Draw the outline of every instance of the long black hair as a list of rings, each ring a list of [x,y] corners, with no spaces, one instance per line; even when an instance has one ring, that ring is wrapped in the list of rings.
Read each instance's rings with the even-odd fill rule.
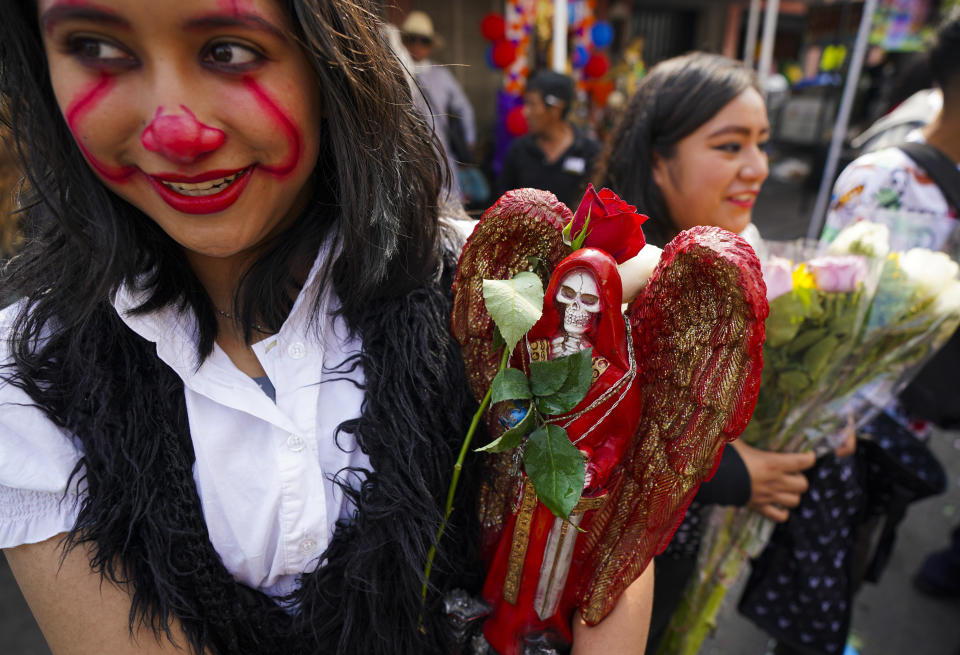
[[[307,208],[286,232],[275,239],[243,276],[233,306],[250,340],[255,322],[277,331],[292,305],[290,290],[302,282],[291,274],[295,265],[309,264],[325,238],[335,254],[323,269],[324,282],[332,282],[348,325],[354,329],[362,309],[377,300],[398,297],[421,284],[438,270],[439,235],[437,202],[444,175],[434,147],[435,136],[416,112],[400,65],[383,38],[377,13],[368,0],[282,0],[301,46],[315,73],[323,116],[319,159],[312,180],[313,197]],[[0,297],[26,298],[15,325],[14,354],[18,364],[24,364],[34,340],[46,330],[66,329],[84,322],[98,303],[107,302],[123,283],[147,292],[141,312],[172,304],[194,312],[198,320],[198,363],[211,352],[217,332],[216,313],[210,299],[189,266],[181,248],[146,215],[101,184],[84,159],[62,117],[51,86],[34,2],[11,3],[0,22],[0,119],[8,126],[32,193],[22,218],[26,239],[22,253],[8,265],[0,281]]]
[[[960,7],[956,7],[948,14],[938,26],[928,56],[932,77],[943,91],[945,104],[960,95]]]
[[[719,55],[696,52],[665,60],[653,67],[640,83],[611,134],[606,147],[596,165],[594,183],[598,188],[606,186],[651,217],[642,227],[648,243],[662,246],[676,235],[679,231],[652,174],[655,155],[668,160],[673,156],[678,142],[692,133],[749,87],[759,91],[756,75],[741,63]]]

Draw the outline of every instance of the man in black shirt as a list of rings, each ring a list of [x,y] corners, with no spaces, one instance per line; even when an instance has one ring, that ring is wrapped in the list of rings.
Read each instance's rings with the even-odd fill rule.
[[[576,209],[587,183],[593,161],[601,146],[565,119],[574,96],[574,83],[569,77],[549,70],[541,70],[529,79],[524,96],[523,112],[528,124],[529,132],[512,143],[507,153],[498,182],[498,195],[513,188],[531,187],[546,190],[553,193],[572,210]]]

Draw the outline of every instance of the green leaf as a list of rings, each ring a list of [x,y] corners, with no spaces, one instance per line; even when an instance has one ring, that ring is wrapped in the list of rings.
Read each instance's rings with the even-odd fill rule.
[[[507,400],[520,399],[528,399],[532,397],[529,383],[526,376],[522,371],[512,368],[506,368],[499,371],[492,382],[491,403],[493,404]]]
[[[825,328],[811,328],[805,330],[797,335],[786,347],[786,352],[792,355],[802,352],[826,336],[829,331]]]
[[[476,449],[477,452],[494,453],[512,450],[522,443],[523,439],[535,424],[535,413],[531,404],[528,408],[525,416],[517,425],[501,434],[498,438],[483,447]]]
[[[510,352],[512,352],[522,337],[539,319],[542,314],[544,292],[541,280],[536,274],[524,271],[519,273],[511,280],[483,280],[483,294],[486,307],[505,341]]]
[[[809,387],[811,383],[810,377],[804,372],[797,370],[790,370],[782,373],[777,380],[777,388],[786,394],[795,395],[800,393]]]
[[[838,339],[832,335],[828,335],[810,347],[803,356],[803,364],[809,376],[812,380],[818,380],[823,373],[839,343]]]
[[[591,219],[592,207],[588,208],[588,214],[584,222],[584,226],[578,235],[573,240],[571,244],[571,249],[575,251],[581,248],[589,233],[589,227]]]
[[[494,331],[492,346],[492,351],[497,351],[505,347],[506,343],[498,328],[495,326]]]
[[[804,301],[795,290],[781,295],[770,302],[770,312],[765,324],[766,344],[771,347],[779,347],[791,341],[796,335],[807,313],[809,303]]]
[[[565,430],[557,426],[548,424],[534,431],[527,441],[523,457],[525,470],[533,485],[538,497],[556,516],[567,519],[581,496],[585,475],[585,465],[583,457],[579,450],[571,443]]]
[[[562,414],[571,410],[585,397],[592,383],[592,348],[588,348],[575,354],[552,360],[557,361],[567,360],[568,366],[567,375],[561,387],[554,393],[548,396],[538,398],[537,404],[541,414],[552,415]]]
[[[534,395],[538,397],[544,397],[552,395],[559,391],[566,380],[569,369],[569,361],[565,358],[539,362],[530,362],[530,386]]]

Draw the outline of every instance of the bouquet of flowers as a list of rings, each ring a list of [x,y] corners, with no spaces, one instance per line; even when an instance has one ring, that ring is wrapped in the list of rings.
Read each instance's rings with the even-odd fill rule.
[[[810,439],[836,432],[840,424],[852,416],[858,426],[870,420],[878,409],[890,403],[895,395],[916,373],[925,361],[945,343],[960,323],[960,268],[956,260],[960,251],[955,244],[956,221],[947,217],[916,216],[890,212],[851,224],[837,234],[833,240],[823,244],[828,252],[839,254],[861,252],[883,260],[881,276],[866,319],[855,345],[833,379],[819,420],[809,420],[803,431]],[[928,245],[940,246],[943,250],[912,246],[916,230],[904,229],[917,223],[937,225],[941,220],[945,223],[932,232],[943,236]]]
[[[821,398],[823,390],[854,347],[856,335],[863,325],[877,281],[879,268],[875,260],[859,254],[814,255],[816,244],[807,242],[768,243],[771,254],[763,266],[770,312],[766,325],[767,338],[764,349],[764,371],[756,411],[742,438],[752,445],[769,450],[793,452],[814,444],[797,441],[794,434],[797,423]]]
[[[772,254],[763,265],[770,308],[764,352],[765,364],[756,411],[742,438],[762,449],[786,452],[835,447],[849,424],[864,424],[906,384],[928,357],[944,344],[960,323],[960,283],[957,260],[960,230],[951,218],[879,211],[868,221],[859,219],[827,231],[818,245],[806,243],[767,244]],[[709,518],[698,564],[699,577],[690,585],[658,652],[695,654],[714,622],[726,592],[745,573],[747,561],[761,552],[772,531],[772,523],[747,509],[716,509]]]
[[[752,445],[768,450],[795,452],[811,446],[800,429],[801,421],[821,399],[823,391],[852,350],[867,316],[880,271],[877,259],[855,253],[817,255],[817,242],[799,241],[766,244],[769,254],[762,268],[771,310],[766,322],[763,370],[757,404],[752,418],[741,438]],[[699,576],[688,589],[658,650],[662,654],[695,654],[710,631],[729,588],[744,574],[749,559],[757,555],[769,539],[774,524],[760,515],[745,509],[716,509],[707,523],[698,569]]]

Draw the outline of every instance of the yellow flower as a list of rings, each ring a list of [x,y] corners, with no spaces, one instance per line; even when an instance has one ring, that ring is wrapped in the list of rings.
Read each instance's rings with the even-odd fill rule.
[[[794,289],[809,288],[815,288],[814,279],[813,275],[806,268],[805,264],[801,263],[794,269],[792,277]]]

